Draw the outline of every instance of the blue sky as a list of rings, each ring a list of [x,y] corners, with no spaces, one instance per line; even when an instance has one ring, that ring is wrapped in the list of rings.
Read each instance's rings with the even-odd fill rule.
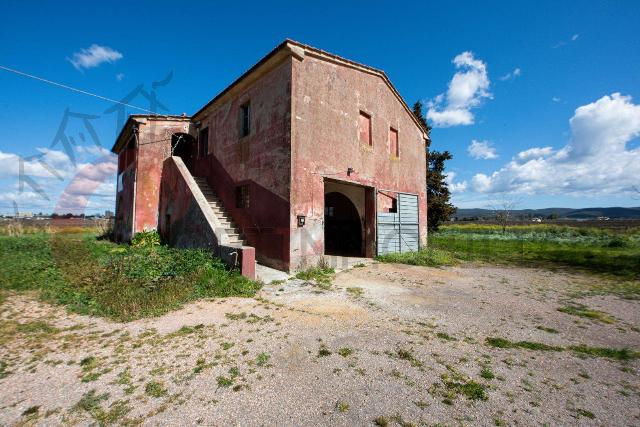
[[[100,6],[69,2],[30,3],[10,1],[2,5],[0,65],[115,99],[122,99],[140,85],[151,94],[152,84],[168,77],[168,84],[154,88],[157,98],[174,114],[191,114],[285,38],[291,38],[384,70],[409,104],[422,99],[434,125],[432,148],[451,151],[454,157],[448,166],[454,204],[463,207],[483,207],[506,195],[519,200],[519,207],[640,206],[632,188],[640,185],[640,39],[636,30],[640,17],[640,2],[485,2],[348,2],[233,3],[224,6],[195,2],[105,2]],[[105,153],[112,145],[119,126],[116,113],[105,111],[114,104],[0,70],[0,213],[10,213],[15,209],[48,212],[88,200],[87,213],[113,209],[115,182],[113,165]],[[98,138],[93,138],[83,120],[71,116],[63,132],[77,143],[67,150],[59,141],[52,146],[66,111],[87,114]],[[148,109],[149,101],[139,93],[130,103]]]

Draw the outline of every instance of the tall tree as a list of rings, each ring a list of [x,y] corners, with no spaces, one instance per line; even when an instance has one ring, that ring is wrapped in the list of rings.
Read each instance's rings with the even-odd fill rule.
[[[426,178],[428,208],[427,209],[427,225],[429,230],[433,231],[437,230],[441,223],[449,220],[451,216],[455,213],[456,209],[450,202],[450,192],[445,181],[446,175],[444,174],[445,166],[445,162],[452,159],[452,155],[447,151],[442,152],[429,150],[430,146],[430,139],[427,140],[426,153],[427,179]],[[422,103],[418,100],[413,107],[413,113],[429,136],[431,128],[428,123],[422,111]]]

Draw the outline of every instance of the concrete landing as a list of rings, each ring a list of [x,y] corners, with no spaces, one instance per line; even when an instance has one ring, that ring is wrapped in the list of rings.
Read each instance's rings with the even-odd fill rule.
[[[367,265],[373,263],[374,261],[372,258],[358,257],[336,256],[334,255],[325,255],[324,257],[328,262],[329,265],[337,271],[346,270],[353,267],[357,265]]]
[[[268,284],[275,280],[287,280],[292,276],[288,273],[256,263],[256,280],[262,281],[263,283]]]

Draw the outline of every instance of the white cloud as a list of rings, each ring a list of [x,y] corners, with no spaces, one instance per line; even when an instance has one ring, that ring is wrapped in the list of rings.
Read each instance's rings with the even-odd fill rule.
[[[545,147],[541,148],[535,147],[518,153],[517,157],[519,160],[523,160],[535,158],[539,158],[548,156],[552,153],[553,149],[552,147]]]
[[[467,148],[468,154],[475,159],[486,159],[484,160],[494,159],[498,158],[495,148],[491,142],[487,141],[479,141],[474,139],[471,143]]]
[[[576,33],[571,36],[569,40],[562,40],[557,43],[551,47],[554,49],[567,45],[569,43],[574,42],[578,40],[580,36],[580,34]]]
[[[45,148],[38,148],[39,154],[32,156],[22,157],[13,153],[7,153],[0,151],[0,178],[17,177],[21,175],[25,175],[40,178],[51,178],[66,177],[72,170],[72,163],[68,156],[64,152]]]
[[[562,99],[560,97],[554,96],[553,95],[552,100],[554,103],[558,103],[562,101]]]
[[[125,75],[124,73],[119,73],[115,75],[116,79],[116,80],[120,82],[121,81],[124,79]]]
[[[455,172],[448,172],[445,177],[445,181],[451,193],[460,193],[465,192],[468,186],[467,181],[455,182],[455,178],[456,174]]]
[[[511,72],[507,73],[507,74],[500,77],[499,79],[502,81],[504,81],[517,78],[517,77],[521,76],[522,73],[520,68],[516,68]]]
[[[535,147],[521,152],[502,168],[489,175],[478,173],[472,179],[473,190],[484,193],[507,192],[534,194],[589,196],[597,196],[629,193],[634,185],[638,185],[640,174],[640,147],[630,148],[628,144],[640,135],[640,105],[634,104],[631,97],[615,93],[578,108],[570,120],[571,138],[568,144],[556,151],[551,147]]]
[[[87,49],[82,49],[78,52],[73,53],[72,58],[68,59],[76,69],[81,70],[96,67],[103,63],[107,62],[109,63],[117,61],[123,57],[121,53],[109,47],[93,44]]]
[[[16,202],[21,210],[38,210],[51,212],[57,203],[57,212],[69,212],[80,213],[87,208],[93,209],[97,206],[106,206],[106,209],[112,209],[115,196],[115,177],[117,166],[117,157],[101,147],[88,145],[73,147],[81,161],[74,165],[66,152],[43,148],[38,148],[39,155],[25,158],[13,153],[0,152],[0,195],[0,204],[7,212],[11,212],[10,203]],[[25,178],[22,182],[20,176]]]
[[[489,91],[490,81],[488,76],[486,64],[481,60],[475,58],[472,52],[466,51],[456,56],[453,61],[457,71],[451,80],[446,94],[440,94],[428,104],[427,118],[437,127],[447,127],[461,125],[469,125],[474,123],[474,117],[470,110],[480,105],[483,99],[493,97]]]

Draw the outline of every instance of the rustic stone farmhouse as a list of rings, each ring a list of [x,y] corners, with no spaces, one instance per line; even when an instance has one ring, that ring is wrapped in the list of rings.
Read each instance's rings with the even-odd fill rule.
[[[126,241],[139,231],[157,229],[166,243],[179,247],[208,247],[227,262],[240,266],[243,275],[254,276],[255,261],[282,270],[291,271],[316,263],[320,257],[327,255],[370,257],[383,253],[416,250],[425,242],[427,210],[425,148],[427,134],[384,72],[291,40],[285,40],[192,116],[131,115],[111,150],[118,155],[118,166],[115,228],[117,239]]]

